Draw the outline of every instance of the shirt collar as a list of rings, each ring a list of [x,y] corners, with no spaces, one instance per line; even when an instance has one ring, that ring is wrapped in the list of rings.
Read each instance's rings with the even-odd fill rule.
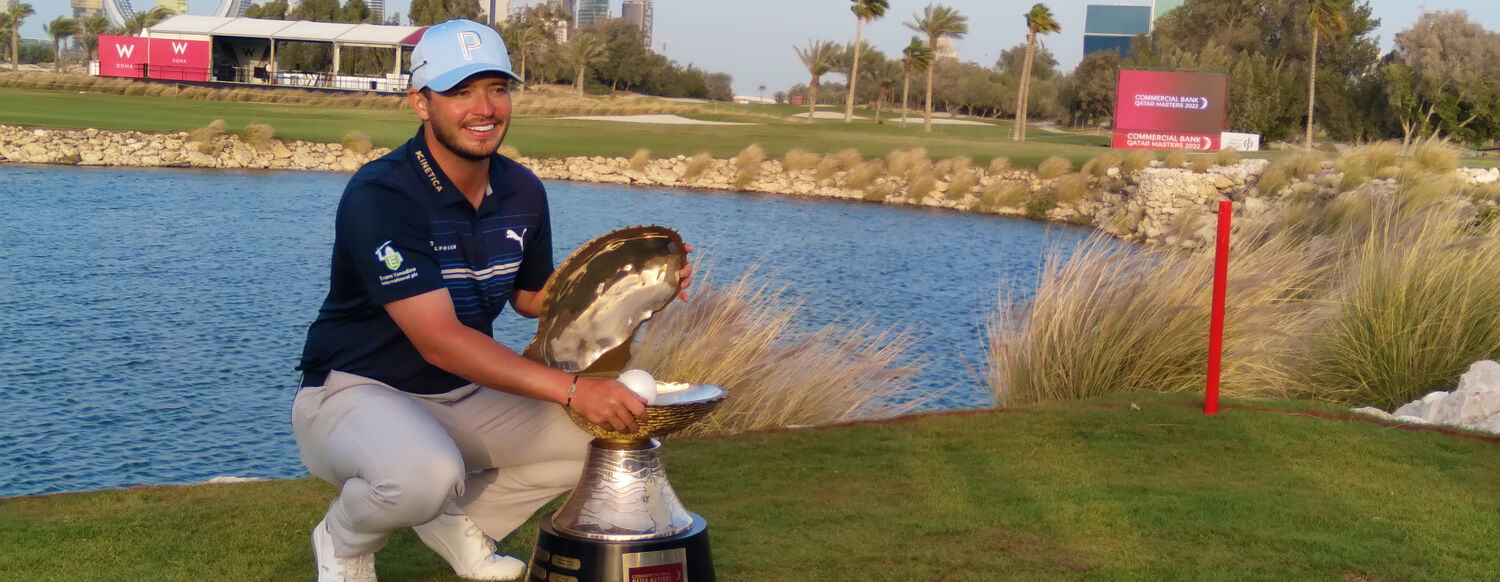
[[[416,134],[409,142],[408,159],[417,169],[427,190],[441,202],[446,205],[458,204],[469,205],[468,200],[443,172],[432,156],[424,135],[424,129],[420,124]],[[490,156],[489,182],[486,194],[476,212],[481,215],[497,208],[495,205],[512,194],[507,181],[501,178],[506,171],[505,160],[499,155]]]

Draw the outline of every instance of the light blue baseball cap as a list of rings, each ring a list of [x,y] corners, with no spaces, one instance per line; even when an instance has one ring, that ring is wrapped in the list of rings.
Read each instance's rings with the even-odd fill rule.
[[[494,29],[476,22],[456,18],[427,28],[411,53],[412,64],[410,86],[415,89],[427,88],[439,92],[446,92],[473,75],[485,72],[501,73],[517,83],[522,81],[511,69],[511,60],[503,40]]]

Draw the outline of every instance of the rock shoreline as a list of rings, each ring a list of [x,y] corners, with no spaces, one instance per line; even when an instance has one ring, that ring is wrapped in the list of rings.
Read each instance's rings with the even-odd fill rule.
[[[959,167],[947,172],[885,172],[882,160],[867,163],[858,159],[837,168],[788,169],[782,160],[730,159],[692,159],[681,155],[641,162],[619,157],[574,157],[558,159],[516,157],[541,178],[628,185],[738,191],[895,204],[1029,218],[1091,226],[1117,237],[1148,243],[1192,248],[1212,241],[1219,199],[1234,199],[1236,214],[1260,214],[1277,202],[1274,197],[1259,197],[1254,188],[1269,162],[1253,159],[1199,171],[1164,167],[1158,162],[1125,176],[1119,168],[1108,168],[1100,175],[1074,173],[1045,180],[1032,170],[1010,169],[991,173],[978,168]],[[390,151],[384,148],[352,150],[340,144],[270,139],[255,145],[236,135],[193,132],[152,133],[90,129],[42,129],[0,125],[0,162],[89,166],[297,170],[349,173]],[[1500,181],[1500,170],[1462,170],[1473,183]],[[1375,187],[1394,187],[1394,182],[1375,180]]]

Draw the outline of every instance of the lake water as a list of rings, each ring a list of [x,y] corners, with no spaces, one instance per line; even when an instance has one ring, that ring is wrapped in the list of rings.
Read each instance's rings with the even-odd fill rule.
[[[221,475],[278,478],[304,476],[290,432],[288,416],[302,340],[326,290],[333,210],[347,175],[311,173],[247,173],[0,166],[0,347],[0,496],[200,481]],[[675,227],[697,250],[693,257],[718,281],[728,282],[752,267],[788,287],[789,296],[805,300],[811,325],[849,314],[914,328],[921,338],[912,355],[932,360],[919,379],[923,390],[959,386],[939,407],[987,406],[990,398],[965,365],[983,366],[983,325],[1003,284],[1028,297],[1048,250],[1072,248],[1090,231],[1011,219],[836,201],[558,182],[549,183],[557,260],[593,236],[624,226],[653,223]],[[497,337],[513,347],[524,345],[536,328],[533,322],[507,313],[497,323]]]

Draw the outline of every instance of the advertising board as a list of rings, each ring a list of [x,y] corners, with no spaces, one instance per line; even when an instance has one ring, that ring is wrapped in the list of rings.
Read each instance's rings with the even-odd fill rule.
[[[1219,148],[1221,134],[1226,126],[1227,77],[1219,73],[1192,73],[1122,69],[1119,73],[1113,146],[1119,148],[1210,150]]]
[[[144,66],[147,61],[147,39],[139,37],[100,35],[97,49],[99,60],[98,76],[112,77],[140,78],[144,76]]]
[[[208,81],[211,65],[211,42],[202,40],[186,40],[151,38],[149,45],[149,63],[148,76],[154,79],[177,80],[204,82]]]

